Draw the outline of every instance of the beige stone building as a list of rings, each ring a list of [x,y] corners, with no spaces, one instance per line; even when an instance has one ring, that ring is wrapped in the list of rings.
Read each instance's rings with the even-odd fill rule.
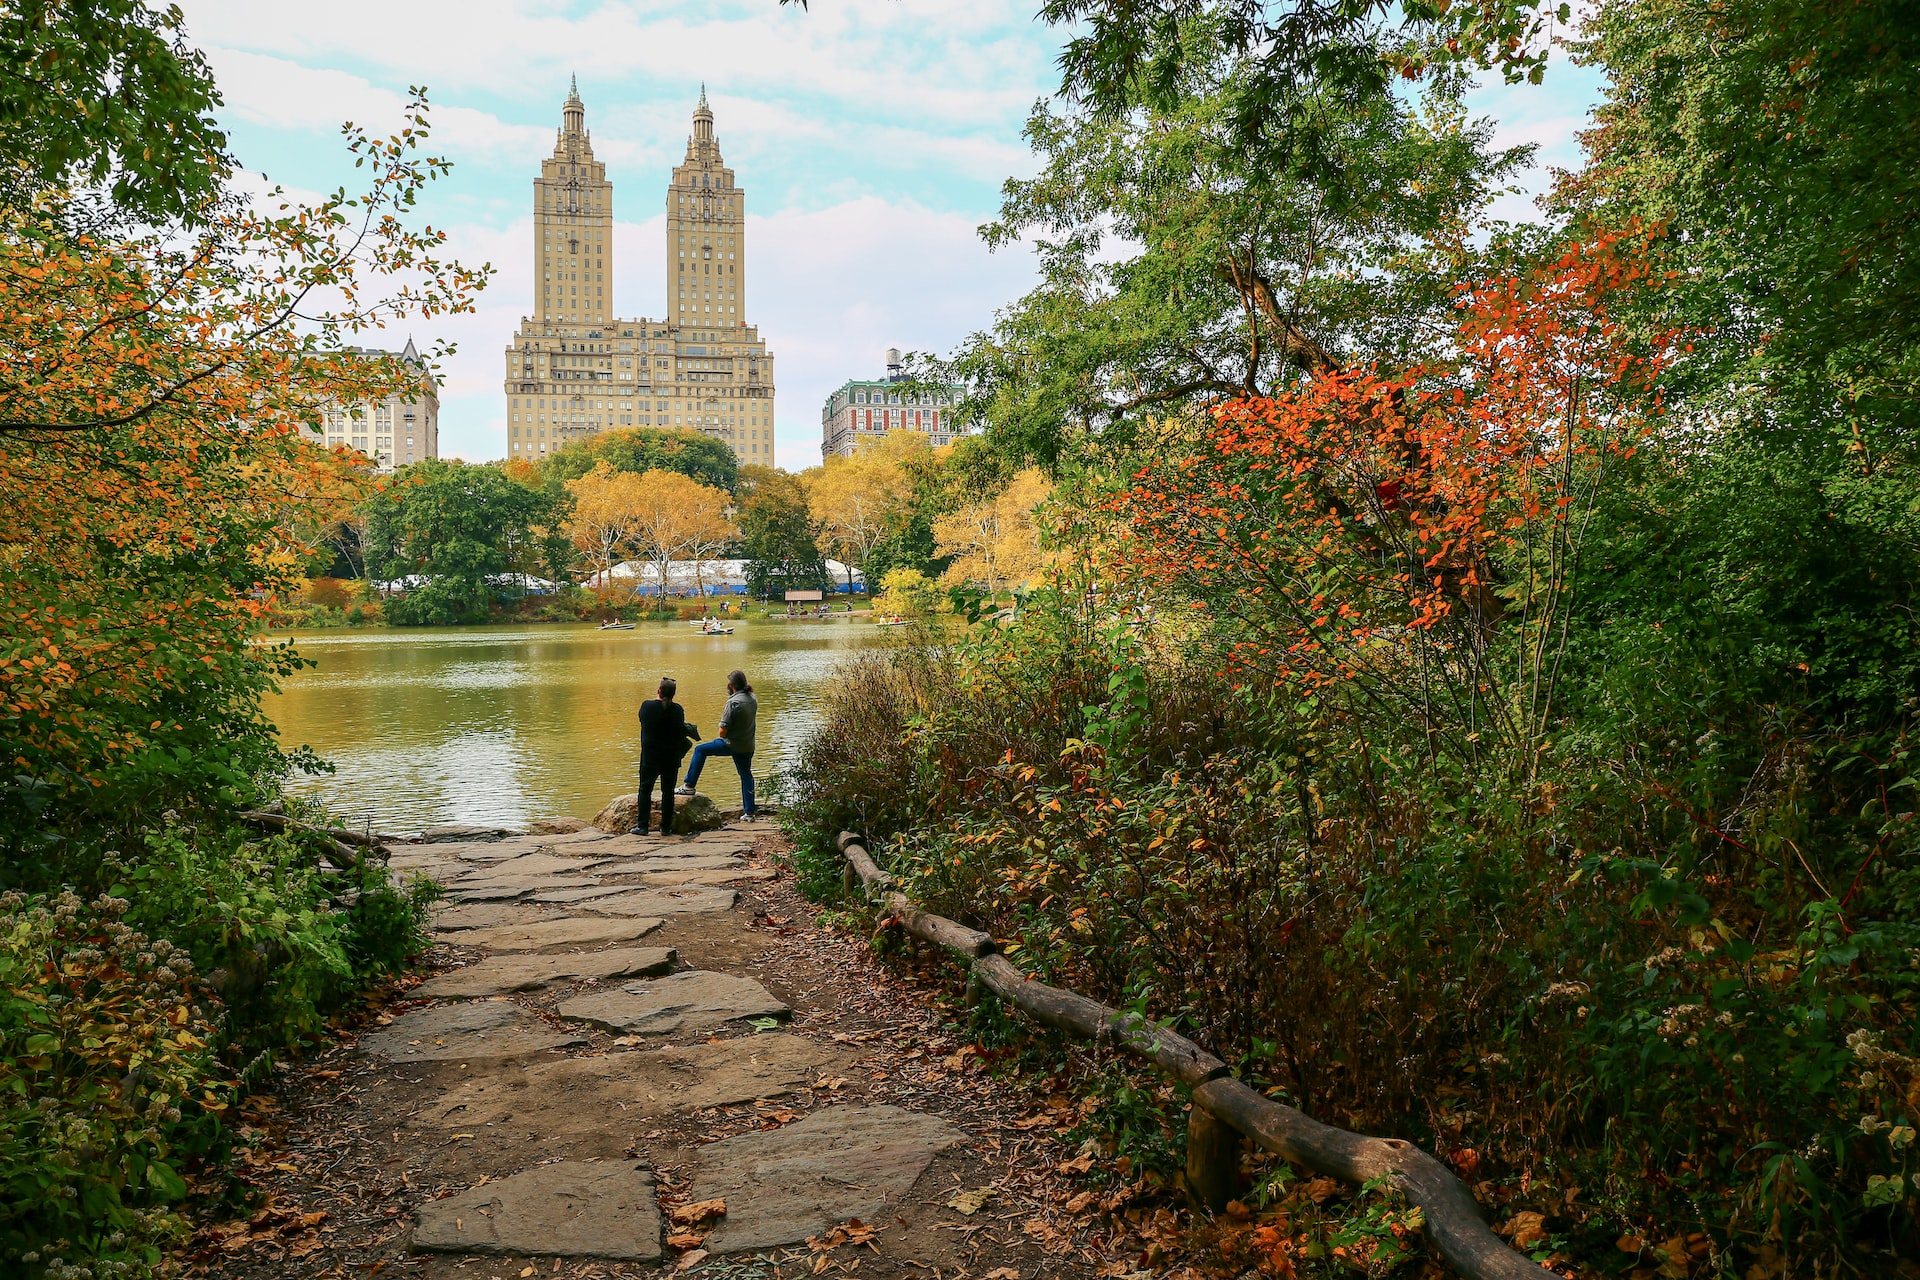
[[[773,356],[746,317],[745,195],[721,155],[704,89],[694,114],[684,160],[673,171],[666,197],[667,301],[662,318],[618,318],[612,292],[613,186],[593,152],[577,84],[564,105],[555,147],[534,184],[534,305],[506,351],[508,456],[538,461],[576,438],[610,428],[641,426],[694,429],[726,442],[743,463],[773,464],[775,393]]]
[[[324,406],[319,422],[308,427],[317,442],[357,450],[373,460],[378,471],[383,474],[412,463],[438,457],[438,409],[437,382],[410,338],[398,357],[420,371],[419,395],[411,397],[392,395],[383,400],[368,400],[349,405]],[[370,348],[346,348],[347,353],[371,358],[394,354]]]

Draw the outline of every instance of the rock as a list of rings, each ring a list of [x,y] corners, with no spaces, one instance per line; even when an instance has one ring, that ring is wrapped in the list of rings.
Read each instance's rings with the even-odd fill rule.
[[[590,826],[604,833],[624,835],[638,825],[638,792],[614,797],[591,821]]]
[[[565,856],[550,852],[528,852],[503,860],[487,862],[473,867],[470,873],[474,880],[493,880],[558,875],[575,875],[596,864],[583,856]]]
[[[635,941],[663,925],[663,920],[656,918],[621,919],[562,917],[530,924],[470,929],[436,936],[436,940],[462,946],[482,946],[503,952],[532,952],[573,948],[605,947],[612,944]]]
[[[677,798],[673,829],[675,834],[686,835],[716,829],[723,825],[725,819],[711,800],[704,796],[696,795],[691,797],[681,797]]]
[[[610,1116],[641,1114],[656,1115],[751,1102],[803,1089],[827,1072],[844,1070],[852,1055],[843,1050],[789,1034],[769,1033],[689,1046],[566,1058],[464,1076],[413,1117],[413,1124],[432,1131],[511,1126],[544,1141],[563,1134],[603,1132]]]
[[[412,996],[439,999],[468,999],[531,990],[557,983],[588,978],[604,980],[670,974],[677,955],[671,948],[624,948],[568,955],[548,956],[520,954],[491,957],[470,966],[440,974],[417,987]]]
[[[623,1033],[662,1036],[708,1030],[742,1018],[785,1017],[791,1010],[754,980],[736,975],[700,970],[691,970],[655,980],[629,983],[616,990],[579,995],[559,1004],[559,1016]]]
[[[519,877],[467,877],[446,886],[447,897],[454,900],[475,902],[512,900],[530,894],[598,886],[599,881],[589,876],[548,876]]]
[[[509,1002],[491,1001],[415,1010],[363,1038],[361,1048],[398,1061],[498,1061],[531,1055],[550,1049],[583,1042],[581,1036],[556,1032],[535,1015]]]
[[[552,817],[537,819],[529,823],[528,835],[550,835],[579,833],[589,825],[586,820],[573,817]]]
[[[515,837],[491,841],[474,841],[454,842],[425,846],[415,851],[447,858],[457,858],[472,862],[499,862],[534,853],[543,848],[546,837]]]
[[[725,820],[710,799],[703,796],[677,797],[673,832],[682,835],[719,828]],[[638,824],[639,798],[637,792],[614,797],[591,822],[594,828],[605,833],[624,835]],[[657,816],[657,803],[649,813],[649,826],[654,826],[653,818]]]
[[[450,824],[425,829],[414,839],[413,843],[432,843],[496,839],[516,834],[506,828],[465,824]]]
[[[453,931],[530,924],[562,917],[560,912],[508,903],[483,903],[446,906],[434,909],[431,922],[434,929],[440,931]]]
[[[579,903],[579,909],[599,915],[642,916],[723,912],[732,908],[738,898],[737,892],[718,887],[689,886],[677,888],[631,888],[624,892]]]
[[[720,870],[745,865],[740,858],[727,854],[711,854],[703,852],[690,852],[686,854],[672,854],[662,851],[641,856],[600,861],[593,864],[595,870],[623,874],[668,871]]]
[[[630,1163],[564,1161],[542,1166],[441,1200],[429,1200],[420,1206],[412,1239],[414,1250],[483,1254],[533,1255],[652,1262],[662,1257],[661,1222],[651,1173]]]
[[[775,872],[768,868],[743,868],[734,870],[721,870],[643,873],[639,878],[643,885],[661,887],[692,886],[720,886],[742,881],[763,881],[775,878]]]
[[[853,1218],[876,1225],[895,1212],[938,1153],[965,1140],[965,1134],[942,1119],[889,1106],[841,1106],[822,1110],[781,1129],[748,1133],[698,1148],[691,1200],[725,1198],[728,1212],[704,1246],[715,1253],[737,1252],[799,1242]]]
[[[585,902],[593,899],[628,893],[633,886],[616,884],[602,885],[589,882],[585,885],[543,889],[534,895],[532,900],[541,903],[563,904]]]

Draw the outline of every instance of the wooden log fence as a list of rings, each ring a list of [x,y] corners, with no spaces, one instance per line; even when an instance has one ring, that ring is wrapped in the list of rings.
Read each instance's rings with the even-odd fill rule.
[[[895,881],[877,865],[863,836],[843,831],[836,842],[846,862],[844,886],[878,901],[905,932],[967,958],[975,981],[1041,1024],[1113,1047],[1145,1061],[1192,1089],[1193,1108],[1188,1121],[1186,1184],[1194,1202],[1218,1212],[1233,1194],[1241,1135],[1308,1171],[1357,1185],[1383,1176],[1424,1215],[1426,1238],[1455,1270],[1469,1280],[1544,1280],[1554,1274],[1509,1246],[1489,1228],[1470,1192],[1443,1163],[1406,1140],[1361,1135],[1324,1124],[1231,1078],[1225,1063],[1188,1039],[1135,1014],[1120,1012],[1080,995],[1032,979],[998,952],[990,936],[914,906],[894,887]]]

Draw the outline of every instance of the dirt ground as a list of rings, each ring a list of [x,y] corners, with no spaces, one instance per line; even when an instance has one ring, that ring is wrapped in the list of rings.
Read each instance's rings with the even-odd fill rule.
[[[357,1048],[360,1037],[424,1002],[409,997],[422,978],[472,960],[471,949],[438,944],[423,972],[396,987],[330,1048],[280,1072],[244,1109],[242,1173],[253,1197],[246,1215],[204,1225],[178,1261],[178,1273],[235,1280],[293,1277],[618,1277],[682,1268],[718,1278],[846,1272],[943,1280],[1026,1280],[1058,1276],[1141,1276],[1142,1240],[1175,1232],[1174,1216],[1162,1208],[1122,1228],[1108,1214],[1128,1197],[1083,1181],[1093,1161],[1062,1138],[1077,1117],[1071,1105],[1020,1079],[996,1079],[981,1054],[943,1026],[932,994],[898,979],[876,961],[867,940],[824,929],[786,877],[739,882],[740,902],[730,913],[673,916],[642,945],[675,948],[683,966],[749,975],[793,1008],[786,1026],[700,1037],[665,1054],[643,1079],[608,1080],[596,1064],[633,1040],[559,1021],[551,1008],[594,984],[574,983],[516,998],[584,1041],[510,1087],[463,1062],[396,1063]],[[669,1223],[670,1246],[659,1266],[566,1258],[415,1253],[408,1246],[416,1206],[478,1185],[503,1170],[555,1160],[641,1160],[653,1168],[664,1213],[686,1201],[698,1148],[722,1138],[792,1124],[823,1105],[890,1104],[941,1117],[965,1131],[966,1143],[938,1155],[890,1220],[843,1226],[801,1244],[757,1253],[699,1256],[700,1223]],[[780,837],[763,827],[747,861],[767,869]]]

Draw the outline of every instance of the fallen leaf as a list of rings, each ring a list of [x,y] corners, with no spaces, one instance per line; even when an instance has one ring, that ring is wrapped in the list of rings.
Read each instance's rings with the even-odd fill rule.
[[[816,1275],[824,1271],[831,1263],[831,1255],[824,1252],[816,1254],[811,1270],[811,1273]]]
[[[666,1238],[667,1245],[677,1250],[684,1250],[697,1247],[703,1243],[709,1233],[697,1232],[683,1232],[670,1235]]]
[[[697,1222],[704,1218],[726,1214],[726,1202],[724,1198],[716,1198],[680,1206],[671,1211],[671,1220],[677,1223],[686,1224]]]
[[[522,1270],[518,1275],[523,1280],[534,1275],[535,1270],[533,1266],[529,1265]]]
[[[703,1249],[696,1249],[681,1256],[675,1270],[685,1271],[703,1261],[709,1256],[709,1252]]]
[[[1339,1185],[1334,1179],[1322,1177],[1314,1179],[1307,1183],[1303,1189],[1306,1195],[1316,1204],[1321,1204],[1337,1192]]]
[[[813,1088],[817,1090],[836,1091],[844,1087],[847,1081],[845,1077],[824,1077],[814,1083]]]
[[[1496,1229],[1498,1233],[1509,1238],[1515,1249],[1526,1250],[1545,1240],[1544,1214],[1531,1211],[1518,1212],[1507,1222]]]
[[[958,1192],[947,1202],[947,1206],[966,1216],[970,1216],[978,1212],[997,1192],[989,1186]]]
[[[1016,1269],[1008,1267],[1002,1267],[986,1274],[981,1280],[1020,1280],[1020,1273]]]

